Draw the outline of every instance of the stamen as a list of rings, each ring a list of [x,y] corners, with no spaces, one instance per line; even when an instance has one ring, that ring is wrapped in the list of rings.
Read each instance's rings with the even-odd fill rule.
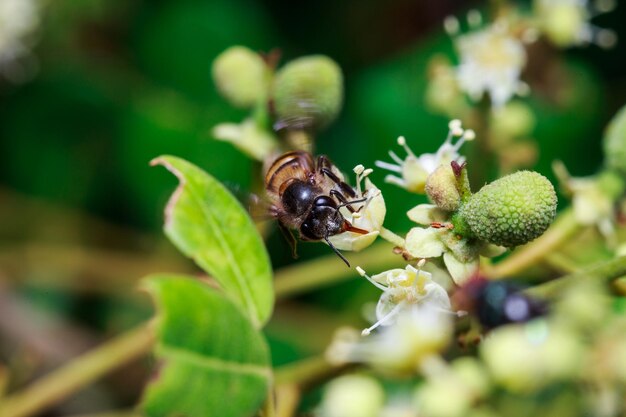
[[[448,125],[449,129],[452,130],[460,129],[462,128],[462,124],[461,120],[457,119],[454,119],[450,121]]]
[[[615,46],[617,42],[617,36],[615,32],[611,30],[607,29],[600,29],[595,31],[594,32],[594,40],[597,45],[602,48],[607,49],[611,48]]]
[[[408,155],[413,157],[416,158],[418,158],[417,157],[408,146],[404,137],[405,136],[399,136],[397,140],[398,144],[404,148]]]
[[[371,168],[367,168],[369,169],[365,169],[362,173],[362,178],[364,178],[371,174],[374,170]]]
[[[382,161],[375,161],[375,165],[380,168],[381,168],[394,172],[402,173],[402,168],[399,166],[395,165]]]
[[[402,159],[394,152],[390,150],[388,153],[393,160],[399,165],[401,166],[404,164],[404,160]]]
[[[475,139],[476,137],[476,136],[475,132],[471,129],[466,129],[463,136],[463,139],[467,141],[471,141]]]
[[[593,11],[599,13],[597,14],[601,14],[609,12],[615,9],[616,7],[616,1],[614,0],[596,0],[593,4]]]
[[[388,288],[379,283],[375,281],[369,276],[367,274],[360,266],[357,266],[356,269],[360,276],[364,277],[371,283],[375,286],[383,291],[387,291]]]
[[[475,9],[471,9],[467,14],[467,20],[470,27],[475,28],[482,24],[482,17],[481,13],[477,10]]]
[[[384,181],[387,183],[399,186],[401,187],[405,187],[406,185],[405,181],[401,178],[391,175],[387,175]]]
[[[444,29],[448,34],[449,35],[456,35],[459,31],[460,27],[459,22],[457,18],[453,16],[449,16],[444,19]]]
[[[363,165],[361,163],[353,168],[353,172],[358,175],[360,175],[365,169]]]
[[[370,332],[373,330],[378,327],[391,318],[397,314],[404,305],[404,302],[400,302],[388,313],[378,321],[371,326],[372,327],[367,328],[362,331],[362,336],[367,336],[372,333]]]

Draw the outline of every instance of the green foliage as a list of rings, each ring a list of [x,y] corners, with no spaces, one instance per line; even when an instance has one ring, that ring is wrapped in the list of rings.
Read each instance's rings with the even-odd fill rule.
[[[541,235],[550,225],[555,217],[557,201],[555,191],[551,183],[544,177],[537,173],[529,171],[520,171],[497,180],[487,185],[471,197],[461,209],[460,213],[466,220],[474,234],[480,239],[500,246],[511,247],[527,243]]]
[[[227,417],[250,416],[257,410],[267,393],[271,376],[269,352],[264,338],[229,300],[204,284],[189,277],[160,275],[148,278],[144,285],[153,296],[159,312],[157,324],[158,343],[156,350],[157,357],[165,362],[156,379],[149,385],[144,395],[142,407],[149,417],[179,415],[190,417],[215,416]]]
[[[176,246],[219,282],[227,294],[245,312],[257,329],[270,318],[273,305],[272,270],[265,247],[253,223],[245,210],[233,196],[215,179],[194,165],[176,157],[164,156],[153,160],[152,165],[163,165],[179,179],[180,183],[179,187],[172,196],[166,208],[165,233]]]
[[[604,149],[606,161],[606,165],[610,168],[619,171],[622,175],[626,175],[626,106],[623,106],[613,118],[607,128],[604,137]]]

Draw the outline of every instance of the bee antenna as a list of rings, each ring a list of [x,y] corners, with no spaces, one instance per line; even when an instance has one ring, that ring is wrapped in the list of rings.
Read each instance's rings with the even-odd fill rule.
[[[368,201],[367,200],[367,198],[362,198],[360,199],[359,199],[351,201],[347,201],[344,203],[342,203],[337,206],[337,210],[342,207],[349,206],[349,205],[359,203]]]
[[[350,267],[350,263],[348,261],[336,247],[332,244],[328,238],[328,236],[325,236],[324,239],[326,242],[330,247],[344,262],[348,267]]]

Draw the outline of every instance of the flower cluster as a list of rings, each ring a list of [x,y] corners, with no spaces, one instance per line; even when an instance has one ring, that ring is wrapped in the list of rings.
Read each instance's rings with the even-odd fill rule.
[[[341,214],[355,227],[367,231],[367,234],[359,234],[351,231],[347,231],[329,238],[330,242],[339,250],[359,251],[367,247],[372,244],[380,233],[386,213],[386,208],[384,199],[380,190],[372,183],[368,177],[373,171],[371,168],[365,169],[362,164],[353,168],[356,175],[355,200],[364,202],[354,204],[354,212],[352,212],[345,206],[340,208]]]
[[[454,119],[449,124],[449,131],[447,136],[443,143],[435,153],[425,153],[417,156],[406,143],[406,139],[402,136],[398,138],[397,143],[404,148],[407,155],[404,159],[399,157],[395,152],[389,150],[389,154],[394,163],[390,163],[382,161],[376,161],[376,166],[388,170],[398,175],[386,175],[385,182],[397,185],[411,192],[420,193],[424,193],[427,179],[439,166],[448,164],[453,161],[461,163],[465,160],[459,153],[460,149],[465,142],[475,139],[475,134],[471,129],[463,130],[461,121]],[[452,141],[457,138],[456,142]]]

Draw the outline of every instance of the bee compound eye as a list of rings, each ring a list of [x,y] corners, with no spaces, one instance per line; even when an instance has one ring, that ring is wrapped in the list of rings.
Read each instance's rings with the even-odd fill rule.
[[[315,199],[314,205],[322,207],[329,207],[336,208],[337,206],[335,202],[331,197],[327,196],[320,196]]]

